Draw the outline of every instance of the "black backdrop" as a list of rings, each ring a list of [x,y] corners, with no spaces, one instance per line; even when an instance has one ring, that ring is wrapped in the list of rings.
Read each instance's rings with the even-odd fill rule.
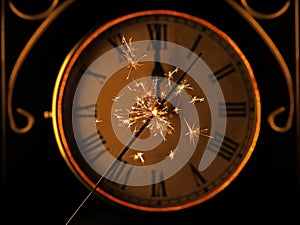
[[[9,8],[8,1],[4,1],[5,35],[5,74],[2,66],[2,104],[1,161],[2,183],[0,220],[2,224],[65,224],[74,211],[89,193],[73,175],[61,156],[55,141],[51,119],[44,118],[44,111],[51,111],[53,87],[59,70],[66,55],[80,38],[94,27],[116,17],[140,10],[163,8],[186,12],[207,20],[227,33],[240,47],[245,54],[253,68],[260,90],[262,105],[262,119],[261,130],[257,145],[252,156],[239,176],[222,192],[210,200],[192,208],[179,212],[155,214],[127,211],[101,201],[92,196],[80,210],[70,224],[103,224],[107,225],[122,224],[151,224],[174,223],[179,224],[188,223],[221,222],[235,224],[251,224],[263,222],[271,223],[281,221],[287,224],[299,224],[296,211],[300,211],[297,178],[297,164],[299,156],[296,117],[294,115],[292,127],[286,132],[282,133],[274,131],[267,122],[268,115],[278,107],[284,106],[289,110],[289,102],[288,89],[282,72],[278,63],[262,39],[246,21],[224,1],[193,2],[181,1],[132,1],[77,1],[72,4],[59,15],[40,37],[24,60],[14,84],[12,103],[14,119],[18,127],[26,127],[27,120],[16,112],[16,108],[22,108],[30,112],[35,118],[35,125],[27,132],[19,135],[11,129],[7,112],[8,92],[12,90],[9,84],[11,73],[22,50],[44,19],[34,21],[21,18]],[[274,42],[284,58],[292,75],[293,82],[296,83],[294,6],[293,2],[285,13],[277,18],[269,20],[256,19]],[[50,1],[39,1],[35,0],[25,1],[12,1],[17,8],[25,13],[34,14],[42,11],[50,5]],[[286,1],[252,1],[251,5],[262,12],[270,13],[279,9]],[[276,121],[278,125],[284,125],[288,116],[286,112],[278,116]],[[58,5],[62,4],[67,1],[61,1]]]

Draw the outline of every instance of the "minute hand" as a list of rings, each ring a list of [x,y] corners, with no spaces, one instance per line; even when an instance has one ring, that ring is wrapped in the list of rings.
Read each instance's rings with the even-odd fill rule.
[[[161,80],[163,79],[158,79],[158,77],[163,77],[164,75],[164,71],[160,62],[161,61],[160,58],[161,43],[156,43],[152,45],[155,51],[154,58],[155,62],[154,67],[152,71],[152,78],[155,82],[156,90],[156,96],[159,97],[160,97],[160,87],[159,82],[163,81]]]
[[[187,74],[189,71],[191,69],[198,59],[199,56],[200,58],[202,54],[202,53],[201,51],[198,55],[189,66],[176,82],[178,84],[182,83],[181,82]],[[163,104],[164,104],[173,92],[174,92],[177,87],[176,85],[172,87],[172,88],[161,102]]]

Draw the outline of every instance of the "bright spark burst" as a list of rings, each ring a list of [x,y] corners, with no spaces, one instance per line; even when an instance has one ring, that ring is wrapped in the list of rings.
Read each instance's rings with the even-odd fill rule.
[[[133,86],[128,86],[128,89],[132,92],[140,94],[136,97],[134,105],[127,109],[115,109],[114,114],[115,118],[119,121],[121,126],[127,126],[128,128],[132,128],[136,131],[138,130],[137,126],[143,124],[147,121],[149,121],[146,127],[151,131],[154,136],[159,135],[166,141],[166,134],[172,135],[174,128],[171,123],[171,122],[167,116],[169,112],[169,108],[161,103],[161,98],[156,95],[156,85],[160,85],[153,80],[151,87],[142,82],[135,82]]]
[[[193,89],[187,81],[188,80],[183,80],[179,85],[178,87],[177,85],[176,92],[175,90],[176,95],[180,94],[184,91],[188,89],[193,90]]]
[[[139,120],[146,121],[149,119],[151,120],[147,126],[151,131],[153,131],[154,136],[159,135],[165,140],[166,140],[165,136],[165,132],[167,132],[167,134],[171,134],[174,129],[171,123],[166,116],[168,113],[168,107],[166,106],[162,106],[160,102],[160,99],[156,96],[154,96],[152,92],[146,92],[144,96],[140,98],[137,98],[136,104],[132,107],[131,108],[129,114],[129,119],[132,123],[131,124],[135,123]]]
[[[133,37],[130,37],[128,41],[126,41],[126,39],[123,35],[121,40],[123,44],[124,48],[124,50],[122,50],[124,56],[127,60],[129,64],[128,66],[129,70],[129,71],[127,75],[126,79],[130,79],[129,78],[132,68],[136,69],[135,70],[139,68],[142,64],[138,62],[142,59],[142,58],[146,56],[146,55],[141,56],[140,58],[136,58],[135,52],[137,48],[133,47],[132,42]]]
[[[208,132],[208,128],[202,129],[202,131],[199,127],[195,127],[195,124],[192,125],[192,126],[185,120],[187,119],[184,119],[189,131],[184,135],[189,135],[190,141],[195,147],[195,138],[198,137],[200,136],[198,135],[204,136],[210,138],[214,138],[214,137],[207,134]]]
[[[147,127],[151,132],[154,136],[160,135],[166,142],[166,134],[171,135],[175,130],[168,115],[173,113],[178,114],[182,109],[177,106],[168,108],[168,106],[161,103],[163,97],[173,88],[168,85],[161,89],[160,97],[156,96],[157,85],[160,85],[155,78],[149,86],[146,82],[140,82],[134,81],[134,84],[130,86],[130,85],[127,86],[130,91],[138,94],[135,99],[135,103],[129,108],[125,109],[115,109],[114,114],[115,118],[120,122],[119,125],[124,126],[128,128],[133,128],[136,133],[139,129],[139,127],[147,121]],[[179,94],[188,89],[193,90],[192,86],[188,82],[185,78],[178,86],[177,86],[173,94],[170,98],[174,97]],[[186,135],[189,135],[191,143],[195,144],[194,142],[195,138],[201,134],[200,128],[194,126],[196,125],[190,126],[186,121],[189,131]],[[168,82],[172,79],[174,73],[178,72],[178,68],[173,69],[164,75],[168,77]],[[190,103],[194,103],[198,101],[203,102],[205,98],[200,98],[196,96],[191,96]],[[114,103],[119,101],[122,95],[113,98]],[[169,85],[172,85],[171,81]],[[203,132],[203,136],[205,135]]]
[[[131,158],[132,156],[133,160],[138,161],[136,160],[140,160],[143,165],[145,162],[144,157],[143,159],[143,154],[145,154],[141,152],[137,152],[137,153],[130,156]]]
[[[173,80],[173,74],[178,72],[179,70],[179,68],[177,67],[172,71],[167,71],[169,72],[163,75],[167,76],[168,80],[167,86],[168,85],[170,88],[171,86],[171,80]]]
[[[104,122],[102,121],[104,120],[99,119],[97,119],[93,122],[98,123]]]
[[[114,102],[119,102],[119,101],[122,96],[121,94],[121,96],[117,96],[112,99]]]
[[[200,135],[210,138],[215,138],[212,136],[207,134],[208,132],[208,128],[206,128],[201,130],[200,131]]]
[[[180,109],[178,105],[173,109],[173,113],[174,112],[177,114],[179,114],[179,111],[183,110],[181,109]]]
[[[190,141],[195,147],[195,138],[199,136],[200,132],[200,128],[199,127],[195,127],[195,125],[194,123],[191,127],[190,124],[185,120],[187,119],[184,119],[189,131],[184,135],[189,135]]]
[[[172,160],[174,159],[175,155],[175,153],[176,151],[172,149],[170,149],[169,152],[168,156],[166,156]]]
[[[206,99],[202,97],[203,98],[200,98],[196,96],[192,96],[191,99],[190,103],[194,103],[193,104],[196,102],[202,102]]]

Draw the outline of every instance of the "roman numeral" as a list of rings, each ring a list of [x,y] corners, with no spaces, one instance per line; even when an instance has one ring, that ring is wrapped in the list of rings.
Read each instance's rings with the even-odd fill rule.
[[[99,158],[104,154],[108,152],[107,151],[104,145],[106,142],[106,141],[99,131],[99,133],[96,132],[79,141],[79,145],[82,150],[84,150],[89,159],[87,160],[92,163]]]
[[[246,102],[226,102],[225,104],[223,103],[219,103],[219,116],[222,117],[226,117],[224,116],[231,117],[245,117],[246,115]]]
[[[154,40],[167,41],[167,24],[161,23],[155,23],[153,24],[147,24],[147,28],[149,32],[150,40]],[[154,48],[159,49],[164,48],[162,49],[167,49],[167,46],[165,42],[163,46],[154,46]]]
[[[123,54],[122,48],[116,48],[119,47],[121,45],[123,45],[122,40],[123,35],[119,34],[121,33],[116,33],[118,34],[112,35],[109,39],[108,37],[108,42],[114,47],[115,47],[120,54],[121,55],[123,56],[124,52]],[[124,57],[120,57],[121,62],[123,59],[124,61]],[[127,41],[130,37],[125,37]]]
[[[193,53],[200,42],[201,38],[202,40],[202,35],[199,34],[196,39],[194,43],[191,48],[190,47],[191,52],[189,52],[188,57],[191,57],[192,51]]]
[[[227,160],[228,161],[230,161],[237,149],[238,149],[239,145],[238,143],[225,136],[222,142],[222,136],[220,133],[216,132],[213,135],[214,138],[212,139],[211,140],[207,148],[211,151],[218,154],[218,156],[219,156]],[[217,148],[221,147],[220,148],[220,149]]]
[[[153,182],[151,192],[151,196],[154,197],[165,197],[167,196],[165,182],[163,178],[163,174],[162,172],[159,174],[161,179],[160,180],[162,181],[158,182],[154,182],[157,180],[156,177],[156,171],[152,171],[152,176]]]
[[[103,83],[106,78],[106,75],[101,74],[97,73],[94,72],[90,70],[87,70],[86,69],[85,74],[93,77],[96,78],[96,79],[100,84],[104,84]]]
[[[206,183],[206,179],[203,177],[198,169],[194,167],[192,163],[189,164],[189,165],[192,172],[193,177],[195,181],[197,187],[199,187],[205,184]]]
[[[117,47],[122,44],[122,35],[120,33],[116,33],[118,34],[112,35],[109,39],[108,37],[108,42],[112,45],[114,46],[112,47]],[[130,37],[126,37],[124,38],[128,38]]]
[[[158,40],[167,41],[167,24],[161,23],[156,23],[152,24],[147,24],[148,32],[149,30],[150,40]]]
[[[213,80],[214,75],[217,80],[218,80],[222,79],[231,74],[236,70],[232,63],[229,63],[212,74],[210,76],[211,80],[213,83],[217,81],[214,78]]]
[[[129,166],[127,166],[126,162],[115,160],[114,162],[108,171],[106,177],[113,181],[115,185],[124,190],[125,189],[132,171],[133,167]]]
[[[96,115],[96,106],[93,102],[92,104],[90,104],[83,106],[78,106],[74,107],[74,112],[75,112],[74,116],[77,118],[88,117],[94,117],[95,119]]]

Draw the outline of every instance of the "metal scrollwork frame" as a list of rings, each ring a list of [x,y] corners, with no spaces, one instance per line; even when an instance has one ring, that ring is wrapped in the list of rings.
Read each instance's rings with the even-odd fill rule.
[[[14,5],[11,0],[9,0],[8,4],[11,10],[18,16],[26,20],[38,20],[45,19],[36,30],[28,41],[23,49],[19,55],[11,73],[8,85],[7,102],[7,107],[8,117],[10,124],[11,129],[16,133],[20,134],[28,132],[34,124],[35,120],[34,116],[29,112],[21,108],[16,108],[16,112],[24,116],[27,120],[27,125],[21,128],[16,125],[13,114],[12,103],[13,92],[16,79],[21,68],[27,56],[37,41],[51,23],[71,4],[76,0],[70,0],[64,1],[60,4],[58,4],[58,0],[54,0],[47,10],[37,14],[31,15],[23,13],[17,9]]]
[[[288,91],[289,97],[289,112],[287,120],[284,126],[280,126],[276,125],[275,121],[275,117],[287,109],[283,106],[278,108],[269,114],[268,118],[268,122],[272,129],[278,132],[284,132],[288,131],[291,127],[293,123],[293,119],[295,108],[295,101],[293,83],[292,77],[288,67],[285,61],[280,52],[272,40],[265,31],[259,24],[256,20],[256,18],[261,19],[273,19],[278,17],[282,15],[291,5],[291,1],[287,0],[283,7],[277,11],[269,14],[261,13],[255,10],[248,5],[247,0],[241,0],[242,6],[234,1],[232,0],[225,0],[230,5],[250,24],[263,40],[270,50],[274,56],[278,63],[281,69],[285,79]]]

